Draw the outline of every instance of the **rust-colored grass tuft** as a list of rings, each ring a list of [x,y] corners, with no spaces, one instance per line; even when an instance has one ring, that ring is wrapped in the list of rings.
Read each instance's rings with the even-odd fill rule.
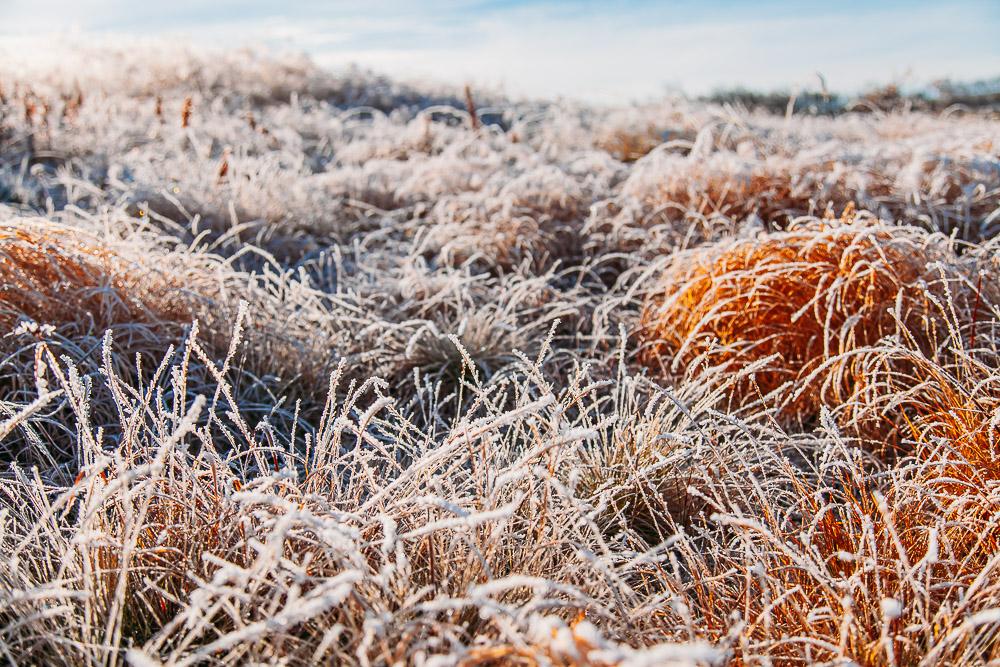
[[[987,665],[1000,658],[995,623],[972,628],[965,621],[981,612],[989,615],[1000,580],[996,568],[1000,545],[1000,474],[996,412],[1000,402],[995,380],[979,385],[979,394],[973,397],[953,379],[948,385],[939,371],[920,392],[928,413],[912,421],[915,451],[883,479],[864,472],[861,466],[848,463],[819,481],[798,480],[794,488],[797,504],[793,511],[802,518],[793,531],[774,518],[740,527],[767,577],[748,581],[745,589],[731,581],[710,582],[703,598],[704,625],[721,637],[726,632],[728,615],[737,612],[746,619],[743,647],[769,646],[766,653],[778,664],[834,660],[843,654],[864,665],[968,664],[969,655],[977,655]],[[776,640],[781,637],[809,638],[807,642]]]
[[[673,257],[663,277],[662,286],[647,302],[642,316],[640,361],[663,376],[684,368],[695,375],[708,366],[727,374],[757,364],[755,372],[734,381],[731,396],[735,405],[744,405],[766,398],[791,422],[800,422],[816,415],[825,395],[849,396],[857,380],[849,352],[871,345],[906,328],[917,333],[917,347],[934,350],[947,333],[931,297],[940,275],[930,267],[934,262],[953,263],[957,258],[935,237],[848,218],[844,220],[816,222],[790,232],[767,235],[757,239],[722,242]]]
[[[78,333],[99,333],[117,323],[155,323],[167,320],[184,322],[189,314],[178,311],[178,305],[167,295],[173,288],[166,276],[156,275],[129,261],[84,235],[49,225],[20,225],[0,227],[0,328],[8,332],[23,319],[57,326],[70,325]]]
[[[741,220],[754,214],[766,221],[786,224],[796,216],[813,213],[826,204],[839,208],[848,205],[857,194],[843,183],[826,184],[825,180],[834,169],[832,164],[815,165],[805,174],[794,174],[779,168],[757,168],[736,178],[725,170],[718,174],[708,169],[703,173],[697,170],[684,178],[678,178],[661,185],[649,204],[664,210],[669,217],[724,216],[733,220]],[[891,193],[889,186],[879,183],[872,183],[866,194],[873,199],[888,197]]]
[[[926,530],[937,524],[941,539],[950,546],[949,559],[960,569],[955,580],[969,580],[986,569],[990,558],[1000,552],[1000,498],[997,494],[1000,477],[1000,385],[988,365],[962,349],[946,367],[911,352],[905,354],[909,362],[906,366],[912,377],[878,384],[883,394],[868,390],[859,402],[862,411],[853,416],[886,421],[896,440],[906,439],[912,443],[912,483],[918,485],[923,493],[912,504],[912,509],[899,518],[910,527],[915,523]],[[891,369],[893,361],[883,364]],[[893,495],[899,496],[898,485]]]

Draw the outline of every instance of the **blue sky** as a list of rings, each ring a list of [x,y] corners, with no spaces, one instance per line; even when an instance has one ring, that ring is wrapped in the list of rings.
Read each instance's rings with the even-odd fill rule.
[[[367,0],[277,2],[260,0],[173,0],[166,2],[127,0],[0,0],[0,37],[41,33],[84,41],[93,35],[166,38],[215,47],[252,45],[271,50],[305,50],[324,66],[339,67],[353,62],[404,78],[499,87],[514,95],[575,97],[603,103],[653,97],[670,87],[697,94],[731,84],[766,89],[815,86],[820,71],[834,89],[852,91],[876,83],[895,81],[914,85],[944,76],[969,79],[1000,75],[1000,2],[973,0],[954,2],[795,2],[776,0],[753,3],[729,0],[621,1],[517,0]]]

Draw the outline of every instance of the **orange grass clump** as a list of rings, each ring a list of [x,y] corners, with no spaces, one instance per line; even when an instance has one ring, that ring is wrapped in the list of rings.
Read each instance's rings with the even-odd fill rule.
[[[1000,508],[996,492],[971,491],[960,494],[937,494],[920,474],[882,492],[867,477],[844,473],[827,480],[830,484],[801,484],[796,490],[804,529],[783,526],[777,521],[739,526],[759,576],[715,578],[698,574],[703,627],[719,639],[729,631],[734,612],[746,620],[735,664],[744,664],[740,656],[766,654],[775,664],[786,665],[830,661],[847,656],[862,665],[917,665],[932,649],[940,653],[940,664],[965,664],[947,659],[952,655],[969,655],[969,642],[982,641],[975,636],[958,637],[962,623],[971,614],[989,609],[1000,581],[987,565],[996,555],[997,527],[981,517],[966,519],[970,506],[996,513]],[[734,573],[746,569],[746,561],[735,559],[717,564],[716,573],[728,565]],[[996,641],[984,641],[984,662],[999,657]]]
[[[807,420],[816,414],[826,391],[847,396],[857,378],[847,371],[849,360],[832,363],[837,356],[872,344],[908,325],[921,331],[920,345],[933,349],[946,328],[938,324],[926,284],[938,279],[928,265],[955,259],[953,255],[928,235],[916,234],[877,224],[829,221],[755,239],[723,242],[675,256],[669,264],[660,289],[648,299],[642,317],[640,362],[666,375],[685,367],[689,373],[701,373],[707,365],[726,375],[758,363],[759,368],[734,380],[731,395],[734,404],[743,405],[766,398],[780,405],[782,415],[793,422]]]
[[[811,660],[832,660],[842,653],[865,665],[968,664],[969,656],[978,656],[985,665],[1000,659],[997,624],[968,625],[968,618],[994,608],[1000,577],[996,567],[1000,546],[1000,461],[996,415],[1000,400],[995,378],[979,386],[976,396],[938,372],[921,392],[927,414],[911,422],[916,441],[915,453],[898,464],[886,484],[853,465],[816,484],[800,482],[796,489],[804,530],[789,530],[776,521],[753,529],[749,539],[759,545],[768,577],[740,593],[712,586],[717,598],[707,609],[710,625],[718,625],[720,634],[726,625],[725,612],[746,613],[745,644],[773,642],[775,637],[809,637],[809,642],[774,643],[770,655],[788,665],[806,656]]]
[[[912,387],[901,392],[893,391],[893,382],[886,382],[879,385],[887,394],[863,406],[885,419],[896,418],[904,424],[897,427],[900,438],[908,438],[913,444],[914,480],[924,492],[915,510],[902,518],[908,521],[920,516],[931,517],[941,524],[940,531],[950,545],[952,560],[960,564],[966,577],[973,577],[987,566],[987,561],[1000,551],[1000,494],[1000,384],[988,366],[962,349],[948,369],[910,352],[913,378],[906,378],[894,384]],[[882,407],[891,401],[892,408]]]
[[[769,474],[785,477],[789,505],[764,505],[749,516],[737,507],[713,517],[735,536],[732,550],[706,556],[696,550],[685,555],[692,580],[687,599],[699,626],[711,642],[731,637],[734,616],[741,621],[731,664],[758,664],[763,658],[776,666],[850,661],[863,665],[946,665],[993,664],[1000,656],[1000,624],[990,621],[1000,589],[1000,429],[995,415],[1000,407],[1000,385],[990,368],[959,351],[946,367],[929,360],[911,362],[925,382],[908,390],[893,414],[909,425],[912,453],[880,472],[845,439],[828,448],[829,463],[811,474],[777,468]],[[657,611],[671,624],[670,607]]]
[[[149,282],[149,272],[79,233],[52,226],[5,226],[0,229],[0,328],[8,332],[23,320],[56,325],[71,325],[86,332],[100,332],[117,323],[154,323],[166,320],[188,319],[187,313],[180,313],[168,297],[171,285],[162,278]]]
[[[145,641],[179,612],[199,579],[208,581],[217,568],[204,558],[204,554],[225,554],[230,561],[244,567],[250,559],[248,550],[238,548],[245,536],[244,527],[240,528],[231,503],[224,497],[231,492],[220,487],[220,479],[234,489],[239,489],[239,482],[213,471],[207,478],[178,481],[155,480],[155,493],[150,496],[148,505],[131,509],[144,511],[146,528],[130,535],[125,517],[112,513],[106,529],[117,540],[112,544],[98,546],[91,551],[99,573],[106,576],[103,604],[113,607],[115,588],[124,585],[129,593],[119,621],[123,634],[137,641]],[[120,582],[122,544],[134,539],[131,562],[126,564],[127,580]]]

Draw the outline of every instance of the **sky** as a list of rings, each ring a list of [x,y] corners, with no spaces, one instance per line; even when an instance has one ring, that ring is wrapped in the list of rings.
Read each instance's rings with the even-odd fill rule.
[[[96,37],[160,38],[214,48],[252,46],[263,50],[308,52],[318,63],[336,69],[353,63],[407,80],[484,86],[516,96],[574,98],[602,104],[654,98],[669,90],[697,95],[736,85],[769,91],[817,87],[820,72],[831,89],[849,93],[888,82],[914,86],[944,77],[968,80],[1000,76],[1000,0],[961,0],[952,3],[891,0],[879,2],[766,0],[751,3],[732,0],[617,1],[521,0],[284,0],[0,0],[0,39],[33,35],[83,41]]]

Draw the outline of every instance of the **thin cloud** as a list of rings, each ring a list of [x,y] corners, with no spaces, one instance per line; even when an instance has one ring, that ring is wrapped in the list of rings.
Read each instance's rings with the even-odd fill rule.
[[[144,34],[185,38],[193,43],[307,51],[326,66],[356,63],[399,76],[457,82],[468,81],[530,96],[567,96],[602,102],[657,96],[668,86],[698,94],[732,84],[769,90],[813,83],[819,70],[835,89],[850,90],[891,80],[918,83],[946,76],[970,80],[1000,74],[1000,52],[994,37],[1000,30],[1000,11],[990,4],[968,1],[945,7],[920,3],[893,3],[874,9],[852,4],[822,8],[771,2],[753,9],[723,1],[708,4],[676,3],[445,2],[415,3],[296,3],[290,8],[262,1],[209,3],[187,0],[138,7],[123,0],[103,0],[86,4],[61,0],[13,1],[0,12],[6,24],[58,32],[73,28],[84,37],[97,32],[133,34],[141,26]]]

